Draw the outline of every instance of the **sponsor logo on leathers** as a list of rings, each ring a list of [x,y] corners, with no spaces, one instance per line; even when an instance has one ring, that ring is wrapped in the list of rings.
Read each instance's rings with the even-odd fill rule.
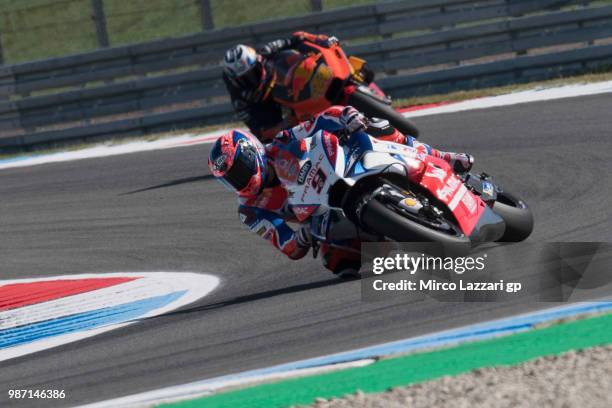
[[[306,177],[312,166],[311,162],[307,161],[302,167],[299,172],[297,179],[298,184],[304,184]]]

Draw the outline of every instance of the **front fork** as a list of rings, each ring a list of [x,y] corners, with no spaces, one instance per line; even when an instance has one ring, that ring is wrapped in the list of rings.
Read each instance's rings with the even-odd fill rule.
[[[502,188],[494,183],[492,177],[486,173],[482,172],[481,174],[477,175],[470,173],[459,176],[467,188],[472,192],[477,195],[490,207],[492,207],[497,198],[498,193],[504,192]]]

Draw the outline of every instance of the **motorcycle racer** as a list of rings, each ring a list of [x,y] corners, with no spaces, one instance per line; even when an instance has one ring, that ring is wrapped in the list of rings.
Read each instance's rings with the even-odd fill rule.
[[[223,79],[230,95],[233,108],[239,117],[247,126],[254,135],[263,140],[269,139],[282,130],[297,124],[297,120],[290,115],[284,118],[282,106],[273,100],[266,90],[272,78],[273,67],[271,60],[274,55],[280,51],[297,47],[306,40],[327,48],[339,42],[337,38],[332,36],[310,34],[302,31],[297,31],[289,38],[276,40],[268,43],[257,51],[251,47],[240,44],[228,49],[225,54],[223,65]],[[366,82],[371,82],[373,78],[373,72],[364,68],[367,77]]]
[[[252,231],[261,236],[290,258],[295,260],[305,257],[312,245],[309,223],[305,219],[295,230],[287,223],[299,221],[288,203],[289,193],[279,180],[279,176],[296,169],[290,169],[297,152],[301,147],[300,141],[321,130],[332,133],[352,133],[365,130],[378,139],[409,145],[424,153],[447,160],[458,173],[470,171],[473,163],[473,156],[463,153],[442,152],[399,132],[390,126],[386,120],[372,119],[369,123],[363,115],[352,107],[332,106],[311,120],[279,133],[273,142],[265,146],[253,135],[245,131],[233,130],[219,138],[212,147],[208,162],[212,174],[227,187],[239,195],[239,215],[242,222]],[[339,276],[355,276],[361,265],[359,252],[360,242],[356,240],[322,243],[320,250],[324,266]]]

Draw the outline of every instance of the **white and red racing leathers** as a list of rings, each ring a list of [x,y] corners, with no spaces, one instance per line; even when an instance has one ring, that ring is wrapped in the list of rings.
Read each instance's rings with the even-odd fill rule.
[[[287,222],[298,222],[296,217],[288,205],[288,193],[278,180],[275,174],[282,174],[296,164],[304,151],[299,151],[302,139],[313,135],[321,130],[333,133],[343,129],[360,130],[351,119],[355,119],[355,110],[351,107],[332,106],[313,119],[279,133],[273,142],[266,146],[266,154],[269,164],[274,170],[274,175],[269,174],[264,188],[257,195],[239,198],[239,213],[241,221],[252,231],[267,240],[291,259],[299,259],[307,254],[310,244],[301,231],[292,229]],[[444,159],[456,168],[469,168],[471,164],[470,155],[439,151],[424,143],[419,142],[410,136],[406,136],[394,129],[390,134],[378,136],[379,139],[407,145],[427,154]],[[358,252],[360,242],[345,242],[346,251],[337,245],[327,247],[324,243],[321,249],[324,265],[335,273],[346,267],[358,269],[360,262]]]

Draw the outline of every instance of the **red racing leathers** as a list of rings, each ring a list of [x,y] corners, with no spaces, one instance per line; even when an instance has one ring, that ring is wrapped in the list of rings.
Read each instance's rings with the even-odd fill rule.
[[[278,134],[274,141],[266,146],[266,154],[268,162],[275,172],[268,171],[270,179],[266,180],[265,186],[258,195],[240,198],[239,213],[241,221],[251,230],[268,241],[291,259],[299,259],[306,255],[310,247],[308,233],[299,229],[295,230],[289,226],[288,222],[297,222],[297,218],[288,206],[288,193],[275,175],[283,173],[291,155],[304,154],[294,149],[300,149],[300,140],[313,135],[321,129],[332,133],[347,128],[347,122],[343,116],[349,108],[332,106],[313,119]],[[347,268],[358,270],[360,265],[359,242],[355,240],[332,245],[323,243],[320,250],[324,265],[334,273],[338,273]],[[470,165],[470,156],[462,153],[442,152],[432,148],[428,145],[417,141],[410,136],[405,136],[396,130],[392,129],[383,135],[373,135],[380,139],[408,145],[428,154],[442,158],[456,167],[458,165],[466,167]],[[309,222],[301,228],[309,229]]]

